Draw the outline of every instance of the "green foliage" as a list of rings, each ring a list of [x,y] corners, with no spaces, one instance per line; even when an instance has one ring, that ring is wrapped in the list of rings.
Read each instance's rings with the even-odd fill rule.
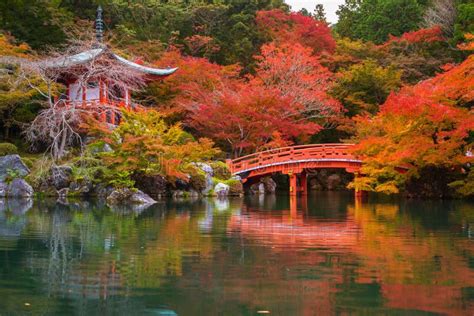
[[[209,160],[218,154],[219,150],[213,147],[213,143],[207,139],[200,139],[196,141],[191,135],[183,130],[179,124],[170,126],[165,123],[161,114],[155,111],[150,110],[142,112],[122,112],[122,123],[114,130],[98,126],[95,132],[102,138],[94,146],[107,144],[112,147],[112,152],[100,152],[96,155],[102,159],[105,167],[103,173],[105,178],[114,186],[134,186],[129,180],[134,173],[143,174],[151,176],[160,175],[173,182],[177,179],[189,181],[188,173],[194,169],[192,163]]]
[[[457,10],[458,12],[454,27],[454,41],[459,42],[464,40],[464,34],[469,33],[474,33],[474,3],[462,3],[458,5]]]
[[[463,197],[473,197],[474,195],[474,168],[471,168],[464,180],[458,180],[451,183],[448,185],[452,188],[455,189],[458,194]]]
[[[22,178],[22,176],[20,172],[18,170],[14,169],[7,169],[7,175],[4,181],[6,182],[4,183],[10,184],[13,180],[18,178]]]
[[[417,29],[422,18],[423,12],[423,6],[418,0],[346,0],[345,4],[341,6],[337,13],[339,16],[339,20],[336,26],[337,33],[344,37],[348,37],[354,39],[361,39],[374,42],[380,44],[386,41],[390,35],[399,36],[406,32]]]
[[[58,45],[64,43],[66,38],[64,27],[72,24],[72,17],[70,13],[61,8],[61,1],[37,0],[5,0],[0,2],[0,28],[9,32],[19,40],[26,42],[34,49],[40,49],[52,45]]]
[[[348,111],[347,115],[352,116],[365,112],[374,114],[378,111],[379,105],[385,101],[390,92],[398,89],[401,85],[401,72],[392,67],[385,68],[378,65],[374,60],[368,59],[359,64],[353,65],[348,69],[341,72],[338,81],[333,89],[332,94],[342,102]]]
[[[18,154],[18,147],[11,143],[0,143],[0,156],[2,156],[14,154]]]
[[[212,167],[214,174],[215,177],[223,180],[227,180],[230,179],[231,175],[230,171],[227,166],[225,162],[219,161],[217,161],[210,163],[211,168]]]

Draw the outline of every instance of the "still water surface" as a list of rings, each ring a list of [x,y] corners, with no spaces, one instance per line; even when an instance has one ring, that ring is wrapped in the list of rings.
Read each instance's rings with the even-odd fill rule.
[[[316,315],[339,314],[428,315],[435,314],[474,315],[474,204],[460,201],[411,201],[373,197],[366,203],[355,203],[351,195],[342,193],[323,193],[292,201],[286,196],[272,196],[219,201],[211,199],[192,202],[166,201],[145,209],[111,208],[97,202],[84,202],[66,205],[42,201],[0,203],[0,315],[260,315]]]

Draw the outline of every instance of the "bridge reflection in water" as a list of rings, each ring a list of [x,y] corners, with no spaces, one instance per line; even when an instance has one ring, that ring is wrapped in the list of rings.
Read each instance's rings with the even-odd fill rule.
[[[265,245],[273,250],[266,256],[280,258],[271,262],[278,267],[296,265],[299,269],[287,270],[288,287],[296,287],[293,280],[309,275],[315,277],[305,283],[306,302],[299,311],[303,315],[328,314],[344,311],[350,314],[357,311],[362,314],[436,313],[458,315],[474,309],[474,297],[471,291],[474,272],[469,259],[464,257],[466,250],[471,256],[474,250],[471,240],[466,234],[464,226],[469,227],[467,215],[473,209],[462,205],[457,207],[451,203],[387,200],[368,203],[350,202],[350,197],[341,198],[341,194],[328,192],[321,194],[289,198],[283,209],[277,209],[286,198],[267,197],[263,199],[253,198],[244,204],[241,212],[232,215],[228,228],[228,235],[237,234],[246,241],[248,247],[254,244]],[[340,309],[329,305],[327,301],[347,306]],[[461,227],[453,223],[461,219],[467,222]],[[457,216],[447,215],[449,207]],[[268,271],[274,270],[274,266],[267,266]]]

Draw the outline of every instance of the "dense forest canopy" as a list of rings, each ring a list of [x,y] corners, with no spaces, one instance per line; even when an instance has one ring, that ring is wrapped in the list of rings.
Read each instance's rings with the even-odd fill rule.
[[[165,79],[153,82],[133,97],[140,103],[157,111],[163,126],[174,126],[191,137],[205,137],[194,146],[205,143],[207,152],[218,152],[208,140],[229,156],[238,156],[259,150],[298,143],[355,141],[359,144],[356,152],[367,159],[365,175],[352,185],[357,188],[386,192],[397,192],[408,185],[415,185],[426,171],[453,174],[450,188],[466,195],[474,194],[474,176],[465,154],[472,151],[473,135],[472,107],[474,98],[473,65],[474,4],[468,0],[348,0],[338,9],[339,22],[330,26],[325,19],[324,7],[316,5],[314,11],[291,12],[287,4],[279,0],[165,1],[147,0],[132,1],[111,0],[5,0],[0,3],[0,55],[39,61],[51,55],[51,51],[63,51],[73,43],[92,39],[95,14],[98,4],[103,7],[107,45],[124,56],[157,67],[179,66],[179,72]],[[4,139],[17,142],[20,134],[44,107],[41,82],[34,88],[18,79],[21,69],[7,62],[0,88],[0,119]],[[393,171],[400,165],[410,166],[412,171],[403,175]],[[140,120],[129,113],[128,119]],[[412,143],[415,138],[418,145],[414,148]],[[29,83],[37,79],[32,74]],[[120,148],[122,155],[128,148]],[[152,124],[146,120],[140,124]]]

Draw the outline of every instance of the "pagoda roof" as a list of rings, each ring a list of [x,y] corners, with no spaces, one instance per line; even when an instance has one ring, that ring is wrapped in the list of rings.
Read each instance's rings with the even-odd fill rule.
[[[126,66],[142,73],[151,75],[160,76],[166,76],[171,74],[175,72],[178,68],[167,68],[163,69],[144,66],[128,60],[112,52],[106,47],[101,47],[92,49],[76,54],[59,58],[46,63],[47,68],[64,68],[76,66],[86,63],[96,58],[105,53],[109,53],[111,57],[118,61],[120,63]]]

